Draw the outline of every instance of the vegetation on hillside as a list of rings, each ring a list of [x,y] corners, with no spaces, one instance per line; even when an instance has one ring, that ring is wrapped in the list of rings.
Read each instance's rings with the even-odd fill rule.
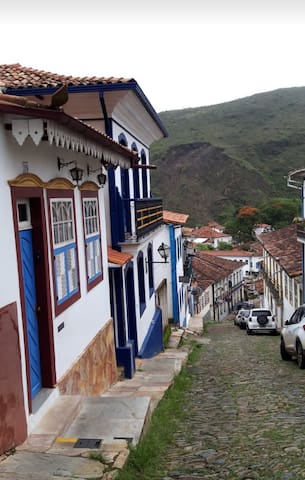
[[[234,216],[228,219],[225,223],[226,232],[232,235],[235,241],[244,243],[254,239],[253,232],[255,225],[263,223],[268,224],[275,229],[281,228],[292,223],[295,217],[297,217],[300,210],[300,201],[296,199],[275,198],[275,199],[264,202],[260,204],[259,208],[253,207],[246,205],[237,210]]]
[[[232,216],[238,207],[247,204],[257,207],[262,201],[274,198],[297,198],[300,192],[288,188],[286,178],[289,171],[305,167],[305,87],[298,87],[273,91],[218,105],[159,113],[168,131],[169,137],[153,144],[151,151],[152,162],[160,168],[152,172],[152,189],[155,195],[163,196],[165,208],[190,214],[190,226],[202,225],[209,220]],[[170,178],[171,188],[167,187]]]

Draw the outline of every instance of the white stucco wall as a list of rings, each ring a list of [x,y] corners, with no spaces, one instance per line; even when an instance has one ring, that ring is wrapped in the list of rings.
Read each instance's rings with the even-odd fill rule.
[[[145,295],[146,303],[146,308],[140,317],[140,307],[139,292],[137,288],[135,288],[135,303],[137,323],[138,341],[139,350],[140,351],[146,336],[155,312],[156,306],[155,294],[149,295],[149,283],[148,268],[146,268],[147,250],[149,244],[152,244],[153,252],[153,262],[161,262],[163,263],[153,263],[154,290],[156,291],[159,285],[166,279],[168,296],[168,302],[171,301],[171,275],[170,262],[164,263],[157,251],[157,249],[162,242],[169,245],[169,241],[168,232],[165,226],[162,226],[145,237],[140,243],[127,244],[129,243],[122,244],[122,251],[127,252],[132,254],[134,258],[134,275],[135,287],[138,283],[137,258],[140,251],[143,252],[144,264]]]
[[[13,179],[23,172],[26,164],[29,173],[33,173],[45,182],[57,177],[67,177],[70,181],[69,170],[73,165],[63,168],[59,173],[57,165],[57,156],[66,162],[76,160],[79,167],[83,168],[85,173],[83,181],[87,180],[86,173],[88,162],[92,168],[97,168],[99,161],[79,153],[65,150],[54,146],[50,146],[48,142],[41,142],[37,148],[30,138],[26,139],[23,145],[19,146],[9,130],[5,132],[1,124],[0,133],[0,151],[1,165],[0,190],[0,216],[2,225],[0,239],[0,260],[3,267],[2,272],[0,290],[0,307],[16,300],[18,307],[20,332],[22,332],[16,251],[16,246],[12,218],[10,189],[7,183],[7,179]],[[101,222],[104,280],[87,294],[85,253],[82,218],[82,209],[79,189],[74,188],[78,247],[78,252],[81,298],[62,313],[56,317],[52,294],[52,304],[54,331],[54,344],[57,378],[61,377],[73,363],[110,318],[109,284],[108,280],[106,238],[104,200],[105,189],[99,189]],[[50,292],[53,292],[52,255],[52,249],[49,244],[49,251]],[[64,327],[59,333],[56,327],[64,321]],[[46,227],[49,236],[49,223],[46,217]],[[24,354],[22,346],[22,359],[24,368]],[[47,216],[49,210],[45,204]]]

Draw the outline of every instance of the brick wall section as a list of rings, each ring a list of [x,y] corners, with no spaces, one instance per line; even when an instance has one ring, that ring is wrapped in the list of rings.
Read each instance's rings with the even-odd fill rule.
[[[118,377],[118,372],[116,363],[113,324],[111,319],[104,328],[99,332],[73,366],[57,383],[60,394],[71,395],[78,395],[95,396],[99,395],[108,389],[111,385],[117,381]]]

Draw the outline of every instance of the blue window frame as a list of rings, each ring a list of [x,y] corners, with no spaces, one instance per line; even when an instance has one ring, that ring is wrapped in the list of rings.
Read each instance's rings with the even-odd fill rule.
[[[153,295],[154,291],[154,287],[153,268],[153,260],[152,245],[150,244],[148,245],[147,254],[148,271],[149,287],[149,293],[150,297]]]
[[[142,171],[142,182],[143,194],[143,198],[147,198],[148,197],[148,193],[147,176],[147,172],[145,168],[143,168]],[[142,149],[141,154],[141,162],[143,166],[147,165],[147,161],[145,152]]]
[[[140,299],[140,315],[141,317],[146,307],[145,288],[144,266],[143,252],[139,252],[137,259],[138,279],[139,301]]]
[[[124,133],[120,133],[118,137],[118,142],[122,145],[127,147],[128,145],[127,139],[125,134]]]
[[[139,170],[138,168],[134,168],[133,171],[133,175],[134,193],[134,198],[140,198],[140,189],[139,174]],[[137,152],[138,152],[138,149],[134,141],[131,146],[132,151]]]
[[[73,192],[59,192],[57,197],[55,191],[49,191],[48,194],[50,205],[50,218],[52,235],[54,267],[54,275],[55,307],[64,307],[56,310],[56,313],[58,313],[75,301],[80,295],[79,282],[78,261],[77,246],[75,228],[75,220],[73,196]]]
[[[78,277],[77,272],[76,249],[76,243],[71,244],[60,248],[54,249],[54,264],[55,272],[56,294],[57,304],[60,305],[68,299],[78,292]]]
[[[100,224],[99,217],[98,198],[96,192],[89,192],[83,191],[82,194],[83,216],[85,244],[86,267],[87,273],[87,287],[89,291],[94,286],[103,279],[102,258],[101,241]]]

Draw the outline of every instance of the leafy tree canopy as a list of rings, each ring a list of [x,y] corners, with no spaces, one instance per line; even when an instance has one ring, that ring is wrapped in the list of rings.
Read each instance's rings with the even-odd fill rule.
[[[273,228],[281,228],[287,225],[291,224],[294,218],[300,215],[301,209],[301,203],[299,199],[291,198],[275,198],[275,199],[263,202],[260,206],[259,211],[259,215],[261,223],[266,223],[270,224]]]
[[[261,203],[258,208],[247,205],[243,206],[230,218],[225,222],[226,232],[232,235],[235,241],[239,243],[244,243],[253,239],[253,230],[256,224],[263,223],[269,224],[272,228],[279,229],[292,223],[294,218],[300,214],[301,208],[301,202],[299,199],[291,198],[275,198]]]
[[[219,241],[218,244],[218,249],[221,250],[232,250],[232,245],[230,243],[223,241]]]

